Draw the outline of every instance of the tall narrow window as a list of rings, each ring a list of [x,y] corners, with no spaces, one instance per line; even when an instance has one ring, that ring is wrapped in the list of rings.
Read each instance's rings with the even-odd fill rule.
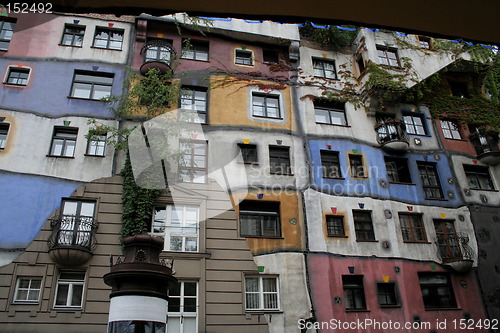
[[[407,159],[399,158],[388,157],[384,157],[387,173],[388,180],[391,182],[402,183],[412,183],[411,177],[408,166]]]
[[[424,123],[424,116],[419,114],[404,114],[403,116],[403,120],[405,125],[406,131],[408,134],[419,135],[427,135],[426,129]]]
[[[327,232],[328,236],[333,236],[331,237],[340,236],[345,236],[344,221],[344,217],[342,216],[328,215],[326,217],[326,222]]]
[[[452,308],[456,308],[457,306],[452,285],[447,274],[441,273],[418,273],[419,277],[421,292],[422,292],[423,302],[426,309]]]
[[[445,261],[450,261],[456,259],[462,259],[462,252],[460,246],[460,241],[455,229],[454,220],[449,220],[437,219],[433,221],[436,232],[437,240],[439,251],[440,257]]]
[[[61,271],[57,281],[55,301],[54,307],[59,308],[81,308],[83,301],[83,295],[85,279],[85,273],[81,272]]]
[[[291,165],[290,158],[289,147],[269,147],[270,165],[270,173],[275,174],[291,174]]]
[[[351,177],[356,178],[364,178],[368,177],[365,168],[362,155],[358,155],[350,154],[348,155],[351,174]]]
[[[61,45],[70,46],[81,47],[83,43],[83,40],[85,32],[85,26],[81,26],[73,25],[66,24],[64,29],[62,38],[61,43]]]
[[[192,252],[199,252],[199,208],[195,206],[168,205],[155,208],[152,226],[152,233],[164,237],[165,241],[165,251]]]
[[[253,66],[253,52],[249,50],[235,50],[235,64],[245,65],[249,66]]]
[[[442,199],[444,198],[435,164],[431,163],[417,162],[417,164],[424,192],[425,199]]]
[[[495,190],[494,186],[493,181],[490,175],[488,167],[475,165],[462,165],[468,182],[469,189],[490,190]]]
[[[398,302],[395,283],[377,283],[377,288],[379,305],[382,307],[393,307],[398,305]]]
[[[18,277],[17,281],[14,299],[14,302],[19,303],[38,303],[40,298],[41,290],[41,285],[42,279],[38,277],[31,278],[29,277]]]
[[[347,119],[345,109],[345,103],[334,101],[316,100],[314,101],[315,117],[316,123],[325,124],[336,125],[340,125],[347,126]]]
[[[278,278],[273,276],[247,276],[245,279],[245,306],[246,310],[279,310],[279,295]]]
[[[399,66],[399,61],[396,49],[388,48],[383,46],[377,45],[377,48],[378,56],[380,64],[395,67]]]
[[[342,178],[339,159],[339,153],[335,151],[330,151],[320,150],[321,158],[322,174],[324,178]]]
[[[199,183],[206,183],[207,173],[207,142],[199,141],[192,141],[188,142],[180,142],[180,150],[182,151],[183,155],[180,162],[179,171],[180,178],[182,182]]]
[[[85,99],[98,100],[102,98],[107,97],[111,95],[114,73],[96,72],[79,70],[75,70],[71,92],[71,97]]]
[[[50,156],[69,157],[73,157],[74,155],[78,132],[78,128],[62,127],[55,127],[54,129],[51,147],[50,150]]]
[[[0,50],[3,51],[7,51],[11,40],[13,35],[14,30],[16,25],[16,19],[6,18],[8,17],[4,17],[0,18]]]
[[[97,27],[95,33],[93,47],[100,48],[115,50],[121,50],[123,42],[124,30],[120,29],[114,29],[101,27]]]
[[[86,152],[87,155],[96,156],[104,156],[105,154],[106,138],[106,134],[101,134],[103,135],[94,135],[88,139],[87,154]]]
[[[5,149],[8,135],[10,124],[6,123],[0,123],[0,150],[1,150]]]
[[[259,237],[277,237],[281,236],[280,213],[279,202],[257,201],[252,201],[244,200],[239,205],[240,233],[242,237],[248,236]]]
[[[364,290],[363,281],[363,276],[357,275],[343,275],[342,280],[344,292],[344,298],[345,306],[346,310],[366,310],[366,306]]]
[[[258,117],[277,118],[281,119],[282,118],[280,110],[279,96],[266,94],[256,93],[252,93],[252,113],[254,117]]]
[[[56,230],[55,245],[58,246],[76,246],[91,249],[92,243],[93,229],[95,229],[95,222],[94,218],[95,212],[95,207],[96,203],[92,201],[88,201],[72,200],[68,199],[63,201],[61,216]]]
[[[167,314],[168,318],[167,333],[193,333],[198,332],[197,327],[197,317],[199,305],[198,304],[198,287],[197,282],[178,281],[173,287],[169,289],[168,313]]]
[[[353,211],[353,216],[355,228],[356,238],[357,241],[370,241],[375,240],[374,228],[370,211]]]
[[[30,72],[30,68],[9,67],[6,81],[5,82],[6,84],[20,86],[25,86],[28,84],[28,80]]]
[[[196,112],[197,116],[192,121],[196,123],[207,123],[207,93],[206,89],[201,88],[197,87],[184,87],[181,91],[181,107]]]
[[[314,76],[319,77],[330,79],[337,79],[337,74],[335,65],[335,61],[330,59],[314,58],[312,60],[313,64]]]
[[[204,61],[209,61],[209,44],[207,41],[191,40],[184,39],[183,44],[181,58],[186,59]]]
[[[461,139],[461,137],[458,124],[454,121],[450,120],[440,120],[441,128],[443,132],[444,137],[448,139],[452,139],[459,140]]]
[[[421,214],[417,214],[399,213],[399,217],[403,239],[404,241],[411,242],[423,242],[427,241],[425,229]]]

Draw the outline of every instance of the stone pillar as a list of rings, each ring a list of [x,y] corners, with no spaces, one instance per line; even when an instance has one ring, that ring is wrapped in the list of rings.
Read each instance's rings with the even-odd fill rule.
[[[111,266],[110,272],[104,275],[104,282],[113,288],[110,295],[110,305],[108,325],[108,333],[164,333],[166,328],[168,291],[170,283],[174,283],[178,280],[172,275],[172,267],[160,262],[159,255],[163,248],[164,242],[162,238],[150,236],[148,233],[124,238],[124,248],[125,256],[122,262],[119,257],[115,264]]]

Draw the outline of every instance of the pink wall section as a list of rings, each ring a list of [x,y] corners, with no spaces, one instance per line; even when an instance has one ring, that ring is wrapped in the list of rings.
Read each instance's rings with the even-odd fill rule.
[[[363,322],[368,319],[381,323],[398,322],[403,325],[408,322],[412,324],[415,314],[420,317],[421,322],[430,322],[431,328],[426,330],[418,329],[403,329],[399,330],[375,329],[374,325],[363,327],[362,332],[428,332],[433,329],[440,333],[447,332],[489,332],[489,330],[477,328],[465,330],[460,330],[460,320],[464,318],[464,313],[468,312],[474,321],[482,320],[486,318],[475,273],[473,271],[464,275],[450,274],[450,278],[453,288],[457,304],[457,309],[438,310],[425,310],[418,277],[418,272],[448,272],[437,264],[434,271],[430,263],[423,263],[399,260],[372,258],[348,258],[333,256],[325,254],[309,254],[307,262],[309,269],[312,301],[318,322],[328,322],[332,319],[353,323],[359,320]],[[342,281],[342,275],[350,275],[348,266],[354,266],[354,275],[363,275],[363,281],[367,311],[346,311]],[[389,276],[389,282],[395,282],[399,298],[400,307],[388,308],[381,308],[378,302],[377,291],[377,282],[383,282],[383,276]],[[322,332],[337,332],[329,325],[324,324]],[[335,296],[340,296],[343,304],[334,304]],[[461,280],[467,283],[467,288],[461,287]],[[395,266],[399,267],[400,273],[395,273]]]

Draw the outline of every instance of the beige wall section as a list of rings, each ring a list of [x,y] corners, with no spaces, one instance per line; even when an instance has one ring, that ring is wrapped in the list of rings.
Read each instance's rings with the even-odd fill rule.
[[[39,234],[22,255],[11,264],[0,268],[0,323],[3,333],[23,332],[22,333],[38,332],[93,333],[106,331],[108,317],[110,288],[103,283],[102,276],[109,271],[109,255],[121,255],[121,249],[119,239],[121,224],[121,201],[122,181],[121,177],[115,177],[98,179],[81,187],[74,192],[72,197],[93,199],[97,199],[97,215],[98,227],[96,235],[97,246],[94,251],[93,257],[84,265],[76,267],[59,267],[50,258],[48,252],[48,239],[51,234],[50,221],[46,222]],[[77,311],[57,310],[53,309],[56,282],[59,269],[73,269],[86,271],[86,277],[83,308]],[[42,277],[42,293],[40,303],[31,305],[12,304],[17,276],[25,276]],[[55,211],[54,216],[59,212]]]

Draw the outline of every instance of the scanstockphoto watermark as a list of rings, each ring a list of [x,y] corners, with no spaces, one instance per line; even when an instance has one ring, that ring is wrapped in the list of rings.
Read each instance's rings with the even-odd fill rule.
[[[406,330],[412,329],[429,330],[431,329],[431,322],[401,322],[389,320],[390,321],[381,321],[374,319],[366,318],[368,319],[358,319],[354,321],[344,321],[332,318],[328,321],[318,322],[309,322],[304,319],[300,319],[298,322],[298,328],[301,330],[306,329],[337,330],[353,331],[376,330],[380,330],[385,332],[389,331]]]

